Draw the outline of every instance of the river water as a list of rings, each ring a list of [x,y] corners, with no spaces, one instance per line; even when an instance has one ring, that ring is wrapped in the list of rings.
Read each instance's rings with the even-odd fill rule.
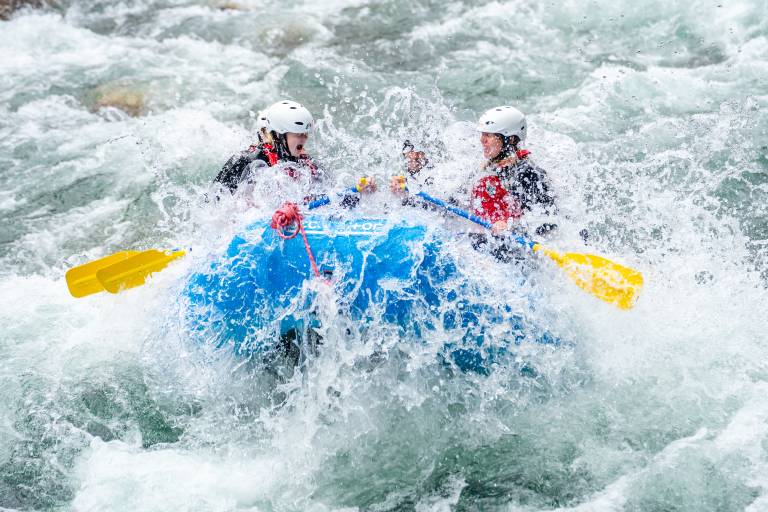
[[[768,507],[768,4],[764,1],[513,1],[349,0],[305,1],[61,0],[51,7],[15,12],[0,30],[0,510],[248,510],[766,511]],[[177,299],[185,275],[257,214],[235,201],[214,207],[200,199],[223,162],[251,142],[256,112],[285,96],[303,102],[320,122],[309,148],[343,185],[366,173],[384,180],[398,168],[403,138],[418,138],[436,162],[445,184],[478,165],[480,152],[468,123],[492,105],[514,104],[529,115],[529,149],[554,180],[564,225],[557,247],[584,251],[576,232],[589,228],[591,251],[643,270],[647,284],[636,308],[624,313],[596,301],[553,273],[542,278],[551,325],[572,342],[558,350],[531,350],[537,375],[501,367],[487,375],[449,371],[418,345],[383,331],[377,349],[345,340],[342,332],[326,332],[325,349],[305,372],[280,377],[228,358],[202,358],[179,330]],[[118,295],[101,294],[77,300],[68,295],[63,275],[68,268],[123,248],[192,247],[192,255],[157,276],[149,285]],[[479,265],[478,273],[489,274],[500,297],[513,292],[500,269]],[[383,191],[368,210],[387,200]]]

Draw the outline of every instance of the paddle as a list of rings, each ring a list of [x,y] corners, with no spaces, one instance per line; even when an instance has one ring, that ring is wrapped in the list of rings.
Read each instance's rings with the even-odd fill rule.
[[[164,251],[154,249],[142,251],[123,251],[98,259],[68,270],[66,274],[66,281],[70,292],[73,297],[79,298],[106,290],[112,293],[142,285],[148,276],[165,268],[170,262],[185,255],[184,250]],[[330,199],[326,196],[307,204],[307,209],[312,210],[330,203]]]
[[[70,269],[66,273],[66,282],[69,290],[72,296],[78,298],[84,297],[104,290],[104,288],[98,280],[96,274],[100,270],[139,254],[139,251],[128,250],[130,251],[122,251],[110,255]]]
[[[149,249],[117,263],[97,271],[96,276],[98,281],[104,289],[111,293],[115,294],[123,290],[133,288],[144,284],[148,276],[163,269],[172,261],[186,255],[185,251],[179,250],[166,252],[154,249]]]
[[[535,252],[544,254],[554,261],[576,285],[595,297],[625,310],[633,308],[643,284],[643,278],[641,273],[633,269],[623,266],[597,255],[576,253],[566,253],[562,254],[542,246],[519,235],[513,235],[511,239]],[[442,200],[432,197],[424,192],[420,192],[416,195],[455,214],[485,227],[491,230],[491,223],[466,211],[448,204]]]

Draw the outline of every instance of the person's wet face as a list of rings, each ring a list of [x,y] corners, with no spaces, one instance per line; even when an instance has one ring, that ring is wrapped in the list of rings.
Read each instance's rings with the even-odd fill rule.
[[[498,134],[482,132],[480,140],[483,150],[483,154],[486,159],[493,159],[501,153],[503,146],[502,136]]]
[[[308,134],[286,133],[286,139],[287,145],[291,156],[296,157],[306,155],[305,148],[308,138]]]

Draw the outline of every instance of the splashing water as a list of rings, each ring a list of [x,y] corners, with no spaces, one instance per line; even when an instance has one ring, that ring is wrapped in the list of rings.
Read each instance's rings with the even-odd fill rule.
[[[768,314],[768,206],[768,5],[764,2],[564,2],[337,0],[326,2],[230,2],[66,0],[41,9],[18,11],[0,25],[0,184],[0,508],[15,510],[676,510],[768,510]],[[627,314],[602,305],[545,267],[530,285],[545,301],[533,315],[571,343],[561,349],[523,348],[518,356],[537,370],[527,375],[518,364],[500,365],[488,375],[459,372],[439,361],[436,344],[414,339],[381,321],[362,327],[339,312],[333,288],[314,289],[314,303],[322,319],[322,346],[297,368],[234,358],[191,343],[183,329],[179,301],[187,276],[221,253],[243,226],[272,212],[271,196],[248,210],[242,197],[210,204],[201,199],[228,156],[250,144],[257,111],[284,96],[303,102],[320,121],[308,149],[329,169],[339,189],[365,173],[385,182],[400,169],[403,139],[418,140],[433,160],[439,189],[446,197],[476,168],[481,157],[471,124],[483,110],[498,104],[515,104],[529,115],[529,149],[553,180],[560,204],[560,237],[551,243],[566,250],[581,247],[577,232],[587,227],[592,251],[643,270],[647,285],[636,308]],[[192,247],[191,256],[152,278],[151,284],[125,293],[75,300],[66,293],[65,269],[122,248]],[[516,304],[519,294],[508,269],[470,251],[466,268],[490,302]],[[361,204],[360,215],[401,217],[437,229],[444,223],[425,212],[400,211],[386,191]]]

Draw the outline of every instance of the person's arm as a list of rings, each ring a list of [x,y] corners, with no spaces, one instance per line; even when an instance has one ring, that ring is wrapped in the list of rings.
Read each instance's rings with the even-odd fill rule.
[[[401,205],[409,207],[419,207],[425,210],[434,211],[439,211],[442,215],[442,211],[433,204],[418,197],[418,195],[411,194],[407,186],[407,178],[402,175],[391,176],[390,185],[390,191],[395,194],[401,197]],[[424,185],[432,186],[434,183],[434,178],[430,176],[424,179]],[[421,188],[417,183],[415,188]]]
[[[530,164],[519,174],[518,179],[519,184],[517,194],[520,199],[523,210],[531,211],[535,207],[540,208],[546,216],[552,216],[557,213],[556,198],[554,194],[548,177],[545,171]],[[557,224],[549,222],[545,222],[534,229],[536,236],[545,237],[549,235],[557,229]]]
[[[540,208],[548,215],[554,215],[556,212],[556,199],[550,183],[545,171],[536,167],[529,166],[520,173],[518,179],[518,195],[523,209],[530,211],[536,206]]]
[[[359,204],[361,195],[373,193],[377,190],[377,185],[375,179],[372,177],[367,177],[365,176],[360,178],[355,186],[349,188],[347,193],[344,194],[341,203],[342,208],[354,208]]]
[[[237,189],[239,185],[247,176],[247,171],[248,165],[256,159],[256,155],[249,153],[240,153],[231,157],[224,165],[214,180],[214,183],[218,183],[228,188],[230,193],[234,193]]]

